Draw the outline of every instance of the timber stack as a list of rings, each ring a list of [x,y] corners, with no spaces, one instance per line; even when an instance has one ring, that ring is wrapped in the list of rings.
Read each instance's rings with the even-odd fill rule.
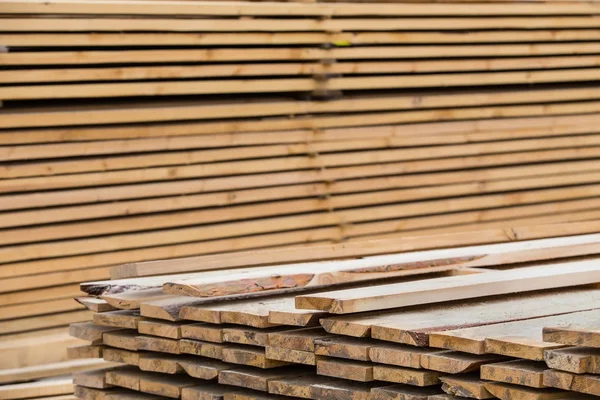
[[[491,241],[493,231],[472,232],[470,245],[370,256],[386,249],[391,241],[385,240],[351,243],[337,255],[343,259],[262,266],[269,252],[277,259],[296,259],[307,253],[322,254],[322,246],[244,254],[245,269],[230,255],[196,257],[182,260],[179,269],[174,260],[139,264],[139,277],[82,283],[80,288],[91,295],[84,303],[96,310],[91,321],[72,324],[69,333],[86,344],[68,349],[72,359],[102,362],[100,370],[74,372],[75,396],[81,399],[269,400],[382,400],[501,399],[505,400],[592,399],[600,395],[598,384],[598,320],[600,316],[600,233],[574,234],[590,223],[513,228],[522,238]],[[65,382],[41,381],[0,388],[1,399],[66,395]],[[411,247],[424,249],[442,237],[421,237]],[[142,276],[145,264],[154,268],[160,264],[167,275]],[[204,270],[218,261],[238,267],[230,270]],[[132,274],[127,264],[112,271]],[[559,237],[547,237],[552,228],[563,232]],[[457,240],[460,235],[445,235],[447,241]],[[181,273],[195,264],[197,272]]]
[[[137,0],[4,0],[0,1],[0,333],[0,368],[46,370],[53,364],[56,371],[91,368],[97,360],[66,367],[65,347],[84,343],[68,335],[68,324],[87,321],[108,306],[95,299],[71,300],[81,294],[78,283],[108,279],[111,266],[129,264],[115,272],[119,278],[161,274],[165,264],[151,260],[175,259],[169,266],[183,273],[197,271],[195,262],[177,258],[205,256],[210,269],[244,267],[245,251],[260,255],[263,265],[337,258],[345,244],[398,237],[422,249],[494,243],[507,236],[500,228],[593,221],[600,217],[600,111],[598,5],[594,2],[433,2],[244,2]],[[417,237],[454,233],[467,240],[419,247]],[[321,245],[310,260],[275,248]],[[395,243],[373,254],[363,249],[346,257],[359,257],[415,250]],[[478,230],[496,232],[476,242],[464,238]],[[565,232],[558,228],[551,236],[583,234],[599,231]]]

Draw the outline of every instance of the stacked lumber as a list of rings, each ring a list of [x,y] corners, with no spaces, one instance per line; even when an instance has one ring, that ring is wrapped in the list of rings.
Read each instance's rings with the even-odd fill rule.
[[[230,269],[227,273],[211,271],[83,283],[80,288],[120,310],[96,312],[90,322],[71,324],[71,335],[88,343],[70,353],[116,363],[101,370],[74,373],[75,395],[82,399],[160,398],[244,400],[290,399],[347,400],[534,399],[592,399],[600,393],[594,391],[596,321],[600,316],[600,233],[565,237],[401,253],[319,262]]]
[[[0,306],[0,368],[70,371],[87,367],[68,361],[64,348],[82,343],[68,334],[68,324],[88,321],[94,313],[113,310],[107,300],[80,298],[79,282],[132,277],[160,275],[166,266],[179,273],[283,263],[359,257],[407,251],[486,244],[598,232],[594,225],[600,216],[598,41],[598,6],[593,2],[540,2],[507,4],[488,2],[343,3],[178,1],[158,0],[4,0],[0,2]],[[140,303],[141,294],[124,290],[112,303]],[[308,260],[302,246],[319,245]],[[161,285],[148,284],[146,294],[155,296]],[[557,224],[555,228],[521,228],[540,224]]]

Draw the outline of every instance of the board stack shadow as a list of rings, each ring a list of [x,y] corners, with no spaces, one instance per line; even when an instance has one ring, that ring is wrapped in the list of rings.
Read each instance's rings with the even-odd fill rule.
[[[87,344],[69,349],[72,357],[103,359],[107,364],[100,370],[74,373],[75,396],[82,399],[167,398],[229,400],[282,400],[296,398],[319,400],[361,400],[517,399],[594,399],[589,384],[571,385],[566,377],[555,378],[542,367],[543,362],[570,378],[577,374],[592,380],[595,369],[593,323],[600,315],[600,269],[598,265],[600,233],[412,252],[318,262],[200,272],[81,283],[81,289],[91,295],[88,301],[104,302],[118,310],[93,313],[93,321],[71,324],[70,333]]]
[[[479,2],[388,2],[377,4],[354,2],[247,2],[136,0],[7,0],[0,2],[0,300],[0,368],[11,369],[10,379],[91,368],[93,364],[68,362],[64,349],[83,342],[68,335],[68,324],[87,321],[94,313],[112,309],[97,299],[71,300],[82,295],[78,283],[108,279],[111,267],[115,278],[159,275],[166,264],[177,274],[213,269],[353,257],[597,232],[600,213],[599,54],[598,7],[594,2]],[[553,229],[516,229],[540,224],[558,224]],[[308,260],[301,248],[315,245]],[[174,258],[171,263],[143,263]]]

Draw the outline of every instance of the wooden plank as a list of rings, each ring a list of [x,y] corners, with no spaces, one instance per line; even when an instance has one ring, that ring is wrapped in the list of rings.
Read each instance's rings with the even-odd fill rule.
[[[566,324],[589,320],[588,318],[594,318],[600,311],[596,310],[591,310],[534,319],[497,324],[430,334],[430,345],[434,347],[440,347],[477,354],[488,352],[510,356],[515,356],[536,361],[540,361],[544,359],[543,353],[545,349],[565,347],[559,344],[544,342],[541,333],[544,326],[552,324]]]
[[[600,396],[600,378],[595,375],[578,375],[562,371],[550,370],[546,370],[543,374],[543,381],[546,386],[565,390],[584,393],[596,396]]]
[[[122,293],[107,294],[102,296],[102,299],[106,301],[115,308],[126,310],[130,310],[139,309],[142,302],[174,297],[163,293],[161,289],[148,289],[148,290],[126,291]]]
[[[391,386],[385,383],[371,382],[369,383],[357,382],[335,379],[331,379],[326,383],[318,383],[311,386],[311,398],[315,399],[330,400],[369,400],[371,389],[384,386]]]
[[[4,384],[27,381],[66,374],[93,369],[104,366],[110,366],[111,364],[106,363],[102,360],[94,359],[84,359],[80,360],[75,360],[18,368],[4,369],[0,371],[0,384]]]
[[[189,81],[186,87],[183,82],[171,81],[136,81],[121,83],[107,82],[101,88],[91,83],[76,83],[64,86],[62,91],[57,94],[52,92],[53,85],[28,85],[4,87],[0,91],[0,97],[7,100],[28,100],[58,98],[64,99],[81,97],[86,98],[108,98],[163,95],[187,95],[263,93],[282,93],[292,91],[313,91],[316,85],[313,77],[297,77],[293,78],[268,79],[248,78],[242,82],[228,79]],[[591,81],[597,79],[599,74],[595,68],[581,68],[558,71],[483,72],[476,74],[432,74],[425,77],[415,77],[411,80],[399,80],[395,77],[385,76],[354,76],[328,79],[327,86],[333,90],[398,89],[405,89],[421,87],[437,87],[445,82],[452,86],[501,85]],[[156,54],[154,58],[144,55],[137,57],[124,56],[126,62],[159,62],[163,56],[174,61],[190,61],[183,55],[167,54],[178,50],[165,50],[163,54]],[[578,44],[569,47],[581,47],[570,50],[542,50],[542,54],[554,51],[560,54],[593,53],[599,50],[591,44]],[[37,64],[33,58],[19,57],[16,61],[8,59],[7,64]],[[525,51],[512,49],[508,51],[498,51],[499,55],[530,55]],[[64,57],[66,63],[78,64],[82,62],[72,60],[68,53]],[[492,56],[496,55],[494,50],[483,49],[484,54]],[[101,58],[95,63],[102,63],[115,57],[110,55],[105,58]],[[48,57],[43,63],[56,64],[57,60]],[[375,54],[374,59],[391,55],[380,50],[385,55]],[[431,57],[431,54],[417,54],[421,57]],[[464,44],[462,52],[469,56],[474,55],[464,50]],[[94,52],[90,52],[90,58],[94,59]],[[281,56],[285,60],[294,58]],[[411,51],[409,56],[419,51]],[[356,58],[356,54],[349,57]]]
[[[389,96],[384,100],[371,98],[366,107],[364,99],[343,100],[329,102],[325,105],[316,103],[296,102],[259,102],[255,104],[245,104],[241,107],[209,106],[192,106],[188,103],[170,104],[170,107],[157,108],[155,104],[150,109],[147,105],[138,109],[121,106],[118,110],[105,109],[100,115],[96,112],[78,109],[77,115],[73,116],[73,109],[68,110],[72,118],[67,122],[65,114],[35,112],[41,120],[26,122],[26,113],[15,114],[4,113],[0,127],[9,128],[41,126],[105,124],[109,123],[196,120],[204,115],[210,115],[214,118],[235,116],[240,117],[291,114],[307,111],[307,105],[312,112],[347,112],[373,110],[392,110],[414,108],[409,101],[412,97],[401,98]],[[452,102],[443,97],[423,98],[421,106],[427,105],[440,107],[476,105],[480,107],[485,104],[494,104],[559,101],[567,96],[572,100],[593,99],[598,98],[588,89],[544,90],[541,96],[539,91],[495,92],[491,98],[488,92],[484,94],[452,95]],[[325,128],[351,126],[431,121],[433,118],[404,118],[399,120],[396,113],[394,119],[382,119],[380,114],[377,119],[364,113],[361,118],[347,117],[335,123],[312,119],[316,127]],[[273,121],[269,122],[237,124],[233,131],[243,132],[306,128],[306,124],[300,125],[296,122]],[[191,130],[181,129],[169,132],[171,136],[184,134],[219,133],[229,132],[233,127],[226,127],[220,124],[195,124]],[[456,108],[453,112],[457,118],[446,118],[450,120],[463,119],[469,115],[479,118],[498,118],[498,108],[495,115],[479,108],[475,114],[472,109],[459,112]],[[539,108],[535,113],[522,107],[519,112],[505,112],[506,117],[540,116]],[[138,132],[124,131],[120,128],[120,135],[113,138],[140,137]],[[591,110],[579,104],[577,113],[572,111],[563,114],[584,114]],[[162,128],[160,132],[145,131],[144,137],[165,135]],[[71,140],[87,132],[78,127],[79,135],[73,135]],[[45,140],[37,140],[45,143],[51,139],[44,135]],[[102,139],[106,138],[107,133],[103,130]],[[90,132],[84,135],[90,140]]]
[[[104,348],[103,346],[91,345],[81,345],[79,346],[75,346],[67,347],[67,351],[68,359],[72,360],[77,359],[81,359],[102,358],[102,352]]]
[[[544,363],[525,360],[514,360],[497,363],[493,363],[482,365],[480,375],[481,379],[492,381],[536,388],[544,388],[543,377],[544,371],[548,369]]]
[[[4,321],[0,326],[0,335],[7,335],[7,334],[27,331],[40,330],[56,327],[62,327],[71,323],[75,323],[90,320],[92,316],[91,312],[87,310],[81,310],[79,311],[66,312],[62,313],[23,318]]]
[[[140,354],[139,365],[139,369],[142,371],[154,372],[166,374],[176,374],[181,373],[184,371],[179,362],[179,357],[174,355],[159,353],[146,353]]]
[[[205,341],[217,343],[223,343],[223,332],[224,326],[216,324],[200,323],[193,323],[184,325],[183,325],[181,329],[183,338],[193,339],[201,341]]]
[[[564,344],[567,345],[591,347],[600,347],[600,328],[598,328],[592,324],[586,324],[582,325],[575,325],[555,327],[544,327],[543,332],[543,337],[545,341]]]
[[[113,332],[117,331],[122,330],[122,328],[111,326],[104,326],[96,325],[90,322],[83,322],[79,323],[74,323],[69,326],[69,334],[74,337],[84,340],[89,341],[91,345],[96,345],[104,343],[102,341],[104,333]]]
[[[529,291],[579,285],[585,284],[600,279],[600,271],[593,261],[587,260],[578,262],[560,263],[507,271],[502,271],[492,274],[480,274],[440,278],[423,282],[413,282],[379,286],[372,288],[368,291],[356,289],[333,291],[326,294],[302,295],[296,297],[296,307],[303,309],[316,309],[338,314],[367,311],[469,298],[510,293],[517,291]],[[435,297],[431,296],[435,291]]]
[[[86,341],[68,336],[68,328],[64,327],[57,332],[34,331],[36,335],[15,339],[7,338],[0,341],[0,368],[5,369],[11,369],[67,361],[66,347],[86,344]]]
[[[264,329],[249,327],[232,327],[223,327],[223,342],[266,347],[269,343],[269,335],[273,333],[284,332],[290,331],[288,327],[277,327]]]
[[[236,20],[234,32],[243,32],[254,31],[259,32],[326,31],[340,32],[349,30],[368,31],[390,31],[400,26],[405,30],[430,30],[433,25],[439,30],[521,29],[562,28],[579,28],[594,27],[595,19],[584,15],[583,17],[564,17],[559,19],[550,17],[538,17],[534,19],[513,17],[507,18],[482,17],[476,18],[421,18],[351,19],[328,19],[322,20],[304,19],[289,19],[281,20],[257,18]],[[57,18],[37,20],[33,24],[30,19],[12,18],[2,23],[2,32],[19,32],[34,31],[45,32],[60,31],[75,32],[98,31],[123,31],[127,32],[144,31],[162,31],[183,32],[198,31],[199,27],[193,19],[177,25],[178,19],[138,19],[125,21],[111,18],[100,19],[84,18],[71,19]],[[214,19],[202,19],[202,31],[223,32],[232,30],[230,20]]]
[[[187,376],[167,376],[160,374],[151,377],[143,376],[140,380],[140,391],[151,394],[161,396],[172,398],[181,398],[182,389],[186,387],[192,387],[198,385],[199,381]]]
[[[313,328],[296,329],[279,332],[273,332],[268,334],[268,345],[272,347],[283,348],[308,352],[316,352],[315,340],[322,338],[333,337],[318,326]]]
[[[241,367],[225,370],[219,373],[218,384],[235,386],[264,392],[268,392],[268,384],[273,380],[306,375],[308,370],[295,366],[293,367],[285,367],[269,369],[259,369],[255,368]]]
[[[75,300],[76,301],[84,306],[89,310],[94,312],[99,313],[110,311],[114,311],[116,309],[113,307],[104,300],[98,298],[90,297],[76,297]]]
[[[481,399],[495,398],[484,386],[485,382],[479,379],[478,374],[474,375],[470,375],[468,374],[464,375],[445,376],[441,376],[439,379],[443,382],[442,389],[446,393],[462,397]]]
[[[140,384],[141,378],[145,376],[157,377],[160,375],[147,372],[141,371],[135,367],[127,366],[125,367],[121,367],[107,372],[105,376],[106,382],[112,385],[121,387],[136,391],[140,391]]]
[[[403,7],[394,3],[383,4],[379,9],[374,11],[364,4],[356,3],[339,4],[301,3],[283,3],[265,2],[259,3],[241,2],[232,2],[233,9],[217,2],[202,4],[176,4],[172,7],[166,2],[145,1],[140,3],[103,1],[96,4],[77,1],[52,1],[44,5],[39,2],[29,2],[17,0],[11,0],[4,5],[0,11],[9,14],[80,14],[91,15],[95,14],[136,15],[169,15],[175,13],[183,15],[200,15],[239,16],[243,15],[264,16],[300,15],[305,16],[362,16],[366,15],[381,16],[400,16],[448,15],[467,16],[496,15],[572,15],[597,14],[597,10],[589,3],[544,3],[540,4],[516,3],[513,9],[505,11],[500,4],[495,3],[476,4],[410,3]]]
[[[435,354],[439,352],[439,350],[425,347],[419,347],[382,342],[372,346],[369,350],[369,356],[372,361],[378,363],[416,369],[422,368],[422,357],[429,354]]]
[[[189,339],[179,339],[179,348],[181,353],[197,355],[210,358],[219,360],[223,359],[223,351],[226,346],[222,344],[207,342],[200,341]]]
[[[183,388],[181,392],[181,400],[222,400],[225,394],[229,392],[231,389],[224,387],[220,385],[211,385],[203,384],[198,386],[188,387]]]
[[[314,352],[309,351],[295,350],[287,348],[276,347],[270,346],[266,346],[265,351],[266,357],[271,360],[276,360],[289,363],[307,365],[316,365],[318,358]]]
[[[375,380],[373,372],[374,364],[365,362],[330,358],[322,358],[317,361],[317,374],[320,375],[349,380],[361,382],[371,382]]]
[[[583,347],[570,347],[567,348],[544,351],[544,360],[549,368],[580,374],[587,373],[596,374],[600,373],[600,349]]]
[[[283,361],[270,359],[266,357],[265,349],[259,348],[252,346],[243,346],[239,345],[235,346],[226,346],[222,351],[223,355],[223,361],[238,364],[267,369],[286,365],[290,363]]]
[[[453,268],[489,266],[532,261],[546,260],[571,254],[575,255],[594,254],[599,234],[596,239],[589,237],[575,237],[562,241],[551,239],[539,241],[459,248],[374,257],[343,261],[309,263],[293,265],[277,266],[277,275],[269,268],[257,268],[253,270],[245,270],[226,276],[205,276],[201,273],[195,276],[185,277],[179,281],[171,281],[165,284],[165,291],[172,286],[180,292],[201,297],[246,293],[259,290],[272,290],[286,288],[310,287],[373,280],[422,272],[424,267],[431,272],[441,271]]]
[[[66,378],[61,378],[47,379],[29,383],[24,383],[4,385],[0,388],[0,399],[4,400],[15,399],[24,399],[36,397],[50,396],[54,396],[73,393],[72,379],[70,377]]]
[[[133,351],[138,351],[138,341],[137,343],[138,332],[133,330],[120,330],[113,332],[105,332],[102,336],[102,340],[105,345],[115,348]]]
[[[141,317],[138,312],[130,310],[119,310],[115,311],[111,311],[100,313],[95,313],[93,317],[93,321],[94,325],[115,327],[129,329],[138,329],[138,324],[140,320],[141,322]]]
[[[135,351],[113,348],[108,347],[103,350],[103,358],[105,361],[116,362],[128,365],[139,366],[140,358],[140,353]]]
[[[268,381],[268,392],[272,394],[307,399],[312,399],[311,388],[314,384],[326,383],[330,381],[330,378],[316,376],[313,374],[309,374],[302,376],[297,376],[278,378],[272,379]]]
[[[421,354],[421,367],[425,369],[443,372],[453,374],[465,373],[479,371],[480,368],[487,364],[503,360],[503,356],[484,354],[486,355],[476,355],[452,351],[445,352],[440,352],[425,354]]]
[[[210,359],[194,357],[190,358],[180,359],[178,362],[187,374],[192,377],[205,380],[212,380],[217,379],[219,374],[223,371],[231,369],[233,367],[229,364]]]
[[[553,389],[537,389],[503,383],[491,382],[485,383],[485,388],[496,397],[502,400],[516,399],[521,400],[556,400],[554,399],[592,400],[591,396],[575,394],[576,393]]]
[[[435,396],[442,393],[441,389],[438,387],[418,387],[407,385],[394,385],[383,387],[373,388],[371,392],[371,396],[373,400],[427,400],[431,399]]]
[[[189,324],[186,323],[154,320],[143,319],[138,322],[138,332],[142,334],[163,337],[173,339],[181,339],[183,336],[182,332],[184,327]]]
[[[351,338],[332,336],[322,338],[318,338],[314,340],[314,351],[316,355],[319,355],[361,361],[371,361],[370,352],[373,347],[377,347],[380,343],[376,341],[362,340]]]
[[[431,371],[415,369],[403,367],[384,365],[375,365],[373,368],[373,376],[375,380],[418,386],[430,386],[440,384],[440,377],[445,375],[444,374],[436,371]]]
[[[569,288],[536,293],[513,294],[494,299],[458,301],[450,305],[429,305],[410,310],[393,310],[348,316],[330,317],[322,320],[322,326],[330,333],[359,337],[367,337],[419,346],[429,346],[429,333],[465,327],[464,315],[470,315],[469,326],[487,325],[556,314],[574,312],[589,308],[581,304],[593,304],[600,300],[598,289],[592,288]],[[548,314],[548,310],[552,310],[552,314]]]
[[[148,336],[140,335],[135,338],[136,345],[138,350],[142,350],[160,352],[172,354],[180,354],[179,341],[171,339]]]
[[[0,307],[0,320],[6,320],[39,315],[73,311],[74,310],[80,310],[84,307],[70,298],[49,300],[43,302],[29,303]]]
[[[102,362],[106,365],[103,368],[84,371],[74,371],[73,376],[73,384],[76,385],[90,388],[103,389],[111,387],[111,385],[106,382],[105,378],[106,372],[110,371],[120,364]],[[96,367],[103,366],[96,363]]]

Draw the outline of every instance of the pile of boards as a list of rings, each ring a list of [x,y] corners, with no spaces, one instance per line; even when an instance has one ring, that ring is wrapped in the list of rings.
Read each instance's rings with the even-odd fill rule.
[[[68,341],[66,325],[91,318],[83,306],[70,300],[79,293],[77,282],[108,278],[109,267],[123,263],[318,243],[333,243],[397,235],[410,236],[545,223],[594,220],[600,216],[599,58],[598,6],[594,2],[470,3],[311,3],[112,0],[4,0],[0,6],[0,80],[0,280],[0,345],[15,349],[14,339],[29,341],[34,330],[58,343]]]
[[[68,349],[73,361],[96,360],[103,368],[74,373],[75,397],[95,400],[180,398],[184,400],[283,400],[297,398],[320,400],[354,400],[523,399],[592,399],[600,395],[598,384],[598,321],[600,310],[600,233],[591,233],[532,240],[511,240],[500,243],[349,258],[357,246],[348,245],[335,260],[237,268],[226,271],[180,272],[194,263],[199,266],[216,262],[216,257],[206,256],[183,260],[180,269],[174,261],[163,261],[163,271],[175,274],[82,283],[80,288],[92,296],[81,301],[96,310],[91,321],[71,324],[70,335],[87,343]],[[0,399],[69,395],[64,378],[64,382],[41,381],[0,387]],[[362,252],[374,254],[392,241],[364,242]],[[254,261],[260,265],[270,252],[276,262],[284,251],[256,252]],[[532,235],[536,228],[512,231]],[[231,256],[222,254],[220,262],[235,261]],[[253,266],[250,254],[245,255],[248,265]],[[317,256],[323,247],[312,247]],[[446,240],[455,240],[457,235],[448,235]]]
[[[478,2],[345,3],[128,0],[4,0],[0,2],[0,316],[0,368],[47,370],[52,363],[57,371],[87,368],[82,362],[66,367],[65,347],[83,343],[68,335],[68,324],[88,320],[107,305],[93,300],[71,301],[80,293],[78,282],[108,279],[111,266],[131,263],[115,270],[116,278],[159,274],[164,265],[138,262],[206,255],[206,269],[247,266],[245,251],[290,246],[342,243],[397,236],[419,248],[417,236],[485,230],[494,233],[476,240],[431,242],[433,248],[500,242],[517,235],[499,228],[582,220],[582,230],[532,234],[529,239],[600,231],[589,228],[600,215],[600,118],[598,6],[593,1],[512,3]],[[373,254],[362,248],[347,257],[400,252],[412,249],[393,243]],[[262,263],[305,261],[274,250]],[[332,245],[312,259],[335,259],[345,245]],[[171,262],[184,272],[199,271],[196,261]],[[226,263],[219,253],[229,253]]]

